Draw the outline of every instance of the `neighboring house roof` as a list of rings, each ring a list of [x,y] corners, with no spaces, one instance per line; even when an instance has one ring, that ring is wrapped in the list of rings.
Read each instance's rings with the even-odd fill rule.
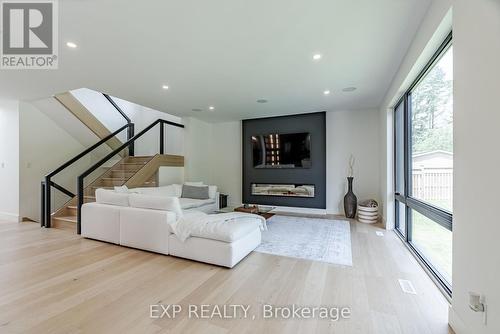
[[[431,151],[427,152],[414,154],[412,157],[414,167],[432,169],[432,168],[439,169],[453,169],[453,153],[448,151],[440,150]]]
[[[423,152],[413,154],[413,158],[424,156],[437,155],[444,155],[452,157],[453,155],[453,153],[448,151],[440,150],[433,150],[435,151]]]

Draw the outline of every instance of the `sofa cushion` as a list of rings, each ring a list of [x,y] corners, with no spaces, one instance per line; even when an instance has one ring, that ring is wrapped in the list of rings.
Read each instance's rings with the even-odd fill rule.
[[[156,252],[164,254],[168,254],[168,237],[171,233],[170,224],[175,221],[175,214],[170,211],[157,210],[130,207],[126,208],[120,208],[120,244],[127,246]]]
[[[187,198],[179,198],[179,201],[182,209],[184,210],[196,208],[206,205],[207,205],[215,203],[215,199],[207,199],[203,200]]]
[[[180,240],[188,239],[191,237],[196,237],[210,239],[225,242],[233,242],[256,230],[260,230],[260,217],[248,214],[240,215],[237,219],[233,219],[229,221],[224,221],[228,214],[218,214],[210,215],[200,212],[193,212],[191,213],[186,213],[182,219],[176,222],[172,230]]]
[[[114,191],[118,193],[129,193],[129,190],[127,186],[125,185],[121,185],[123,186],[114,186]]]
[[[131,207],[158,210],[166,211],[170,211],[176,214],[177,219],[181,218],[183,215],[180,203],[179,198],[175,197],[159,196],[154,196],[142,194],[129,194],[129,203]]]
[[[129,206],[129,194],[127,193],[118,193],[112,190],[105,189],[101,188],[99,188],[95,191],[96,201],[98,203],[111,205],[122,206]]]
[[[124,207],[118,207],[113,205],[109,205],[93,202],[89,203],[86,203],[82,206],[81,227],[82,236],[93,239],[100,240],[117,244],[120,244],[120,211]]]
[[[214,200],[217,192],[217,186],[213,185],[208,185],[208,190],[208,197]],[[207,185],[205,185],[201,182],[186,182],[183,184],[191,186],[199,186],[203,187],[207,186]]]
[[[174,184],[172,185],[163,186],[157,187],[142,187],[134,188],[129,190],[130,193],[136,193],[155,196],[176,197],[180,197],[182,187],[179,185]]]
[[[193,236],[205,238],[227,242],[233,242],[242,238],[256,230],[260,231],[258,223],[254,218],[245,219],[237,220],[228,224],[221,225],[222,228],[214,229],[210,232],[198,233],[193,233]]]
[[[207,186],[192,186],[184,184],[182,190],[182,198],[201,199],[199,200],[209,199],[209,187]]]

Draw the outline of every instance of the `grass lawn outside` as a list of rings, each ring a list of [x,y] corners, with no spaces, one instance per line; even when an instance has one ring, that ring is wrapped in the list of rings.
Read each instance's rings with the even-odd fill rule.
[[[424,216],[412,209],[412,222],[413,226],[412,243],[415,247],[419,249],[422,253],[430,262],[451,285],[452,281],[452,232]]]

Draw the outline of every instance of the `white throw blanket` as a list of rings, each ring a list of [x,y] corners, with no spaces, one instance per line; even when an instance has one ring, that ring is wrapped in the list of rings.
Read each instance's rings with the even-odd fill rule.
[[[267,230],[266,219],[258,215],[236,212],[213,214],[207,214],[203,212],[194,212],[186,214],[174,223],[169,223],[174,234],[183,242],[192,235],[201,236],[210,235],[227,234],[232,229],[231,224],[241,221],[252,221],[259,225],[261,230]]]

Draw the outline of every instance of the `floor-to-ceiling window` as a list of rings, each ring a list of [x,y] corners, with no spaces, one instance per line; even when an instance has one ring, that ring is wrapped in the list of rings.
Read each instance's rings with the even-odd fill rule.
[[[452,261],[453,166],[453,52],[451,33],[394,109],[395,207],[396,229],[426,264],[447,291],[451,293],[452,277],[451,265]]]

